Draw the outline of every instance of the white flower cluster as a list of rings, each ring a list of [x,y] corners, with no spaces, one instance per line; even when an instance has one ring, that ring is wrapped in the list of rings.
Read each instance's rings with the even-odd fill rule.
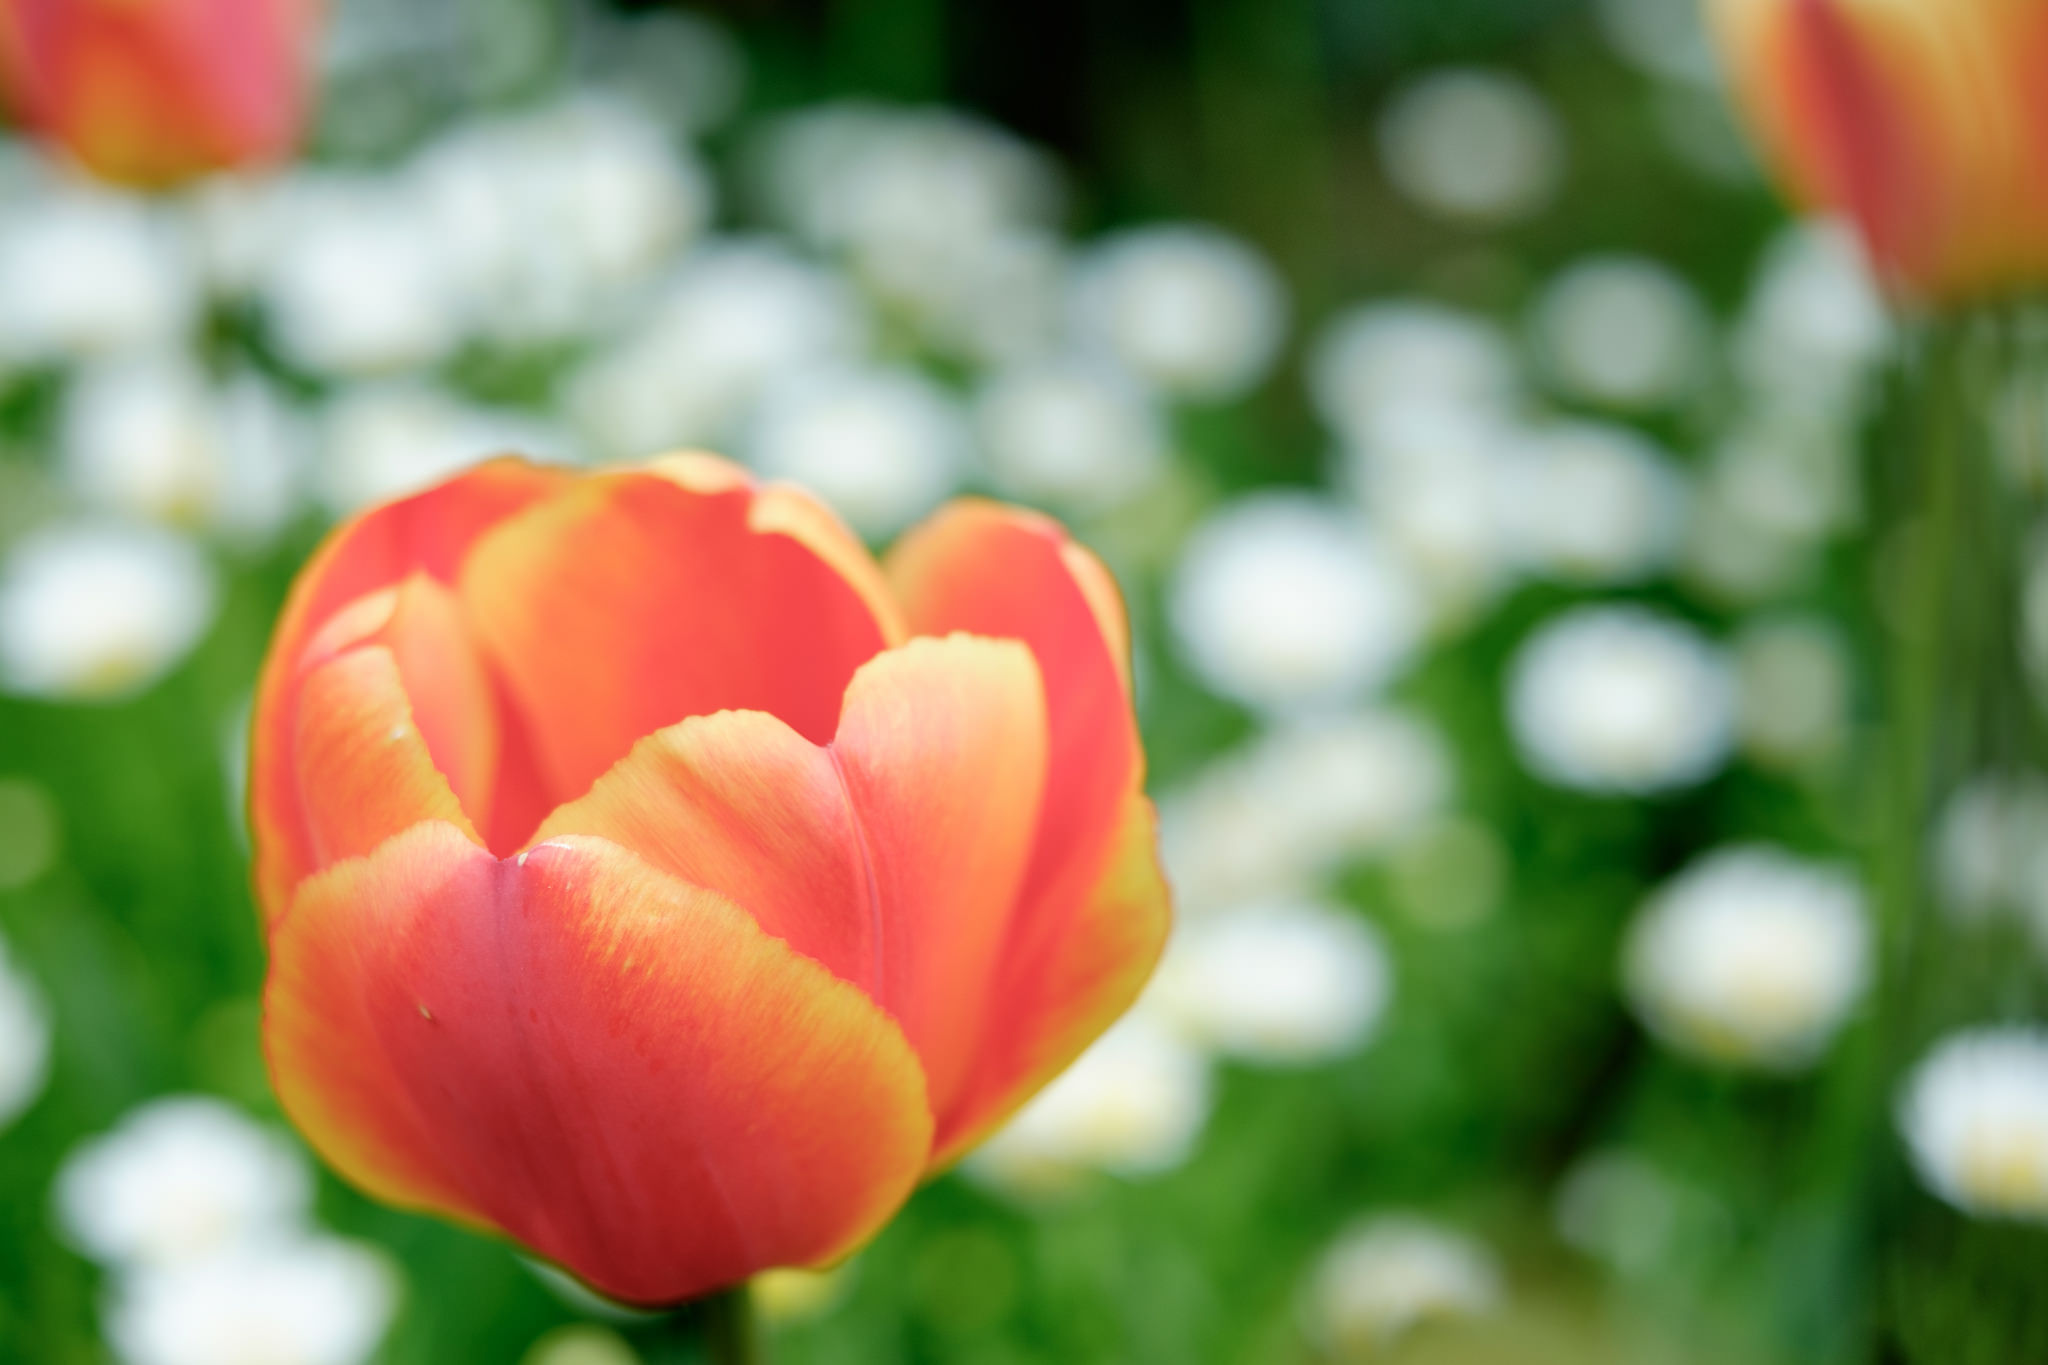
[[[102,1265],[111,1277],[104,1318],[107,1341],[124,1365],[361,1365],[376,1351],[398,1306],[399,1274],[386,1256],[366,1246],[327,1235],[310,1224],[312,1174],[297,1145],[218,1100],[195,1096],[158,1099],[131,1111],[111,1132],[86,1142],[65,1159],[54,1193],[59,1230],[77,1250]]]

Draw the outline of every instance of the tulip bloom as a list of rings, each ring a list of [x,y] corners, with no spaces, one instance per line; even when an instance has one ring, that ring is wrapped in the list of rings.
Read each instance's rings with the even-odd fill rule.
[[[265,1050],[281,1103],[323,1157],[376,1197],[507,1234],[621,1301],[671,1303],[777,1266],[830,1263],[876,1231],[923,1176],[955,1159],[1059,1071],[1132,1002],[1161,950],[1169,916],[1129,697],[1123,607],[1107,571],[1044,517],[984,502],[957,502],[905,537],[882,566],[810,497],[706,456],[677,456],[638,470],[584,476],[502,460],[340,528],[299,578],[271,646],[254,715],[251,813],[271,964],[264,1009]]]
[[[297,142],[306,102],[306,71],[317,0],[0,0],[0,88],[24,125],[105,179],[148,187],[168,185],[207,171],[269,163],[287,154]]]
[[[1737,96],[1783,179],[1803,202],[1852,216],[1874,261],[1896,293],[1947,302],[2048,281],[2048,6],[2032,0],[1713,0],[1712,11]]]

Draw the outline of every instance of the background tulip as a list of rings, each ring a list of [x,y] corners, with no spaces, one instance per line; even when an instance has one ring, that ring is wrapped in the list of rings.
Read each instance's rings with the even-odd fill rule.
[[[288,153],[297,141],[305,112],[308,51],[316,10],[316,0],[0,0],[0,86],[21,122],[105,179],[147,186],[167,185],[206,171],[271,162]]]
[[[346,523],[302,575],[269,652],[255,718],[251,793],[259,888],[271,950],[264,1041],[283,1105],[328,1160],[380,1198],[503,1231],[621,1300],[673,1302],[776,1265],[828,1263],[873,1233],[924,1174],[951,1161],[1069,1062],[1132,1001],[1161,949],[1168,916],[1130,704],[1121,603],[1105,570],[1044,518],[991,504],[957,503],[908,535],[883,568],[815,501],[705,457],[590,477],[503,461]]]
[[[1739,100],[1782,177],[1800,199],[1854,217],[1871,255],[1896,290],[1915,296],[1950,299],[2031,284],[2048,276],[2048,99],[2040,75],[2048,61],[2048,9],[2027,0],[1714,0],[1712,10]]]

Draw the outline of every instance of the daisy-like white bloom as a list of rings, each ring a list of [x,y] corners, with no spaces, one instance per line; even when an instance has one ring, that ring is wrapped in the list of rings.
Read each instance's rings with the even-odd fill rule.
[[[1079,265],[1073,301],[1075,323],[1082,341],[1170,396],[1200,400],[1229,399],[1247,392],[1266,376],[1284,339],[1288,302],[1277,274],[1264,257],[1243,241],[1213,228],[1195,224],[1165,224],[1123,231],[1094,244]]]
[[[1523,80],[1503,72],[1454,68],[1424,76],[1397,94],[1382,116],[1378,135],[1386,174],[1395,187],[1422,208],[1443,217],[1486,226],[1527,218],[1549,205],[1562,182],[1566,159],[1563,129],[1547,101]]]
[[[1171,587],[1167,611],[1182,653],[1205,684],[1217,693],[1256,708],[1274,711],[1346,703],[1392,679],[1408,663],[1419,643],[1425,620],[1423,601],[1408,574],[1357,516],[1341,506],[1304,493],[1274,492],[1251,495],[1223,508],[1189,537]]]
[[[2048,1032],[2036,1026],[1983,1027],[1954,1034],[1939,1042],[1909,1075],[1898,1105],[1898,1123],[1921,1181],[1943,1200],[1972,1215],[2048,1222]]]
[[[1847,740],[1853,680],[1847,646],[1838,628],[1823,617],[1786,615],[1765,618],[1743,627],[1735,640],[1735,657],[1740,689],[1741,738],[1744,749],[1755,760],[1773,767],[1796,770],[1822,763],[1840,752]]]
[[[267,1243],[250,1243],[197,1259],[139,1269],[118,1279],[107,1312],[106,1335],[122,1365],[361,1365],[375,1352],[397,1308],[399,1276],[387,1257],[365,1245],[326,1237],[286,1236]]]
[[[1085,511],[1101,510],[1124,502],[1153,482],[1165,470],[1167,438],[1162,415],[1143,388],[1115,369],[1078,358],[1061,358],[1020,365],[997,372],[984,383],[976,407],[978,435],[991,474],[1003,491],[1031,502]]]
[[[579,430],[604,459],[641,458],[648,450],[726,445],[738,437],[760,391],[776,377],[855,359],[866,350],[871,323],[860,299],[842,277],[767,240],[725,239],[701,248],[684,259],[619,342],[586,362],[568,380],[563,402]]]
[[[765,391],[744,445],[750,463],[770,477],[797,481],[818,494],[862,534],[874,539],[887,538],[934,508],[957,488],[966,468],[970,439],[964,414],[950,393],[914,370],[877,366],[838,366],[793,373]]]
[[[1309,355],[1308,376],[1311,395],[1323,419],[1348,439],[1361,443],[1374,439],[1389,416],[1418,408],[1470,418],[1508,415],[1520,404],[1521,382],[1515,348],[1506,333],[1489,319],[1428,301],[1388,301],[1360,306],[1342,313],[1321,331]]]
[[[63,700],[112,700],[141,691],[184,658],[212,623],[216,607],[215,578],[208,561],[192,543],[167,530],[116,522],[79,522],[45,526],[18,541],[0,562],[0,688],[26,695]]]
[[[1434,1221],[1410,1215],[1390,1213],[1361,1223],[1343,1233],[1322,1257],[1308,1286],[1303,1308],[1310,1337],[1341,1358],[1366,1357],[1384,1350],[1426,1322],[1483,1316],[1499,1307],[1505,1295],[1502,1271],[1492,1253],[1475,1239]]]
[[[1181,1165],[1191,1153],[1211,1110],[1210,1067],[1202,1052],[1140,1009],[1119,1022],[969,1158],[964,1169],[971,1178],[1024,1199],[1059,1194],[1094,1170],[1131,1178],[1160,1173]]]
[[[65,1159],[55,1186],[56,1214],[65,1238],[81,1252],[108,1266],[160,1265],[196,1261],[294,1229],[311,1206],[312,1182],[306,1160],[294,1143],[223,1102],[200,1096],[174,1096],[150,1102],[130,1112],[116,1128],[79,1146]]]
[[[1393,971],[1379,934],[1361,916],[1313,901],[1250,906],[1184,923],[1169,946],[1147,997],[1152,1007],[1194,1042],[1243,1061],[1270,1066],[1316,1065],[1350,1054],[1368,1042],[1392,995]]]
[[[610,320],[613,310],[688,244],[710,219],[713,191],[706,171],[670,148],[666,133],[628,102],[582,94],[534,112],[459,124],[423,151],[408,172],[419,188],[431,229],[444,239],[468,325],[496,338],[544,341],[579,335]]]
[[[1867,380],[1889,350],[1892,328],[1882,294],[1849,228],[1833,220],[1816,220],[1786,229],[1767,249],[1731,341],[1735,370],[1752,393],[1771,402],[1851,417]]]
[[[1345,861],[1389,852],[1413,836],[1441,810],[1453,785],[1451,759],[1445,739],[1426,723],[1403,712],[1370,708],[1285,723],[1213,762],[1190,783],[1166,794],[1160,802],[1161,851],[1182,910],[1190,915],[1260,900],[1317,894]]]
[[[1980,921],[1999,914],[2021,913],[2038,903],[2048,872],[2048,776],[2032,770],[1982,772],[1959,785],[1947,798],[1936,822],[1933,853],[1936,881],[1944,910],[1960,921]]]
[[[1817,1061],[1867,988],[1870,974],[1870,933],[1862,892],[1846,869],[1759,844],[1720,849],[1695,863],[1657,892],[1637,918],[1624,949],[1623,977],[1628,996],[1647,1026],[1671,1047],[1692,1056],[1722,1065],[1794,1072]]]
[[[1668,564],[1681,548],[1688,490],[1672,459],[1650,441],[1625,427],[1574,421],[1544,428],[1529,437],[1523,456],[1508,475],[1513,493],[1503,501],[1525,564],[1533,572],[1580,584],[1610,585],[1640,582]]]
[[[5,942],[0,940],[0,1132],[6,1129],[38,1099],[47,1081],[52,1028],[42,992],[22,969],[10,960]],[[0,871],[0,888],[5,886],[4,871]],[[0,803],[0,813],[10,813],[8,807]]]
[[[1718,86],[1719,64],[1698,5],[1691,0],[1597,0],[1593,10],[1606,40],[1619,55],[1652,75],[1693,86]]]
[[[583,77],[651,112],[668,130],[686,137],[697,137],[723,124],[740,108],[749,78],[744,50],[733,34],[704,14],[664,9],[610,14],[586,27],[587,43],[579,45]]]
[[[141,198],[79,186],[51,184],[8,204],[0,216],[0,365],[56,363],[98,355],[178,345],[189,337],[198,319],[200,281],[190,239],[163,213]]]
[[[1735,736],[1736,692],[1732,668],[1720,649],[1694,628],[1672,617],[1635,606],[1594,606],[1574,609],[1544,624],[1521,646],[1510,668],[1508,707],[1511,727],[1524,762],[1537,776],[1557,785],[1596,793],[1645,794],[1696,784],[1721,769],[1731,752]]]
[[[1689,284],[1672,269],[1644,257],[1602,256],[1581,260],[1552,278],[1537,300],[1531,320],[1531,339],[1537,360],[1559,392],[1573,398],[1621,409],[1652,410],[1669,406],[1693,391],[1705,376],[1712,338],[1707,310]]]
[[[508,452],[561,462],[573,460],[572,438],[541,420],[521,413],[482,407],[423,381],[389,380],[354,385],[336,391],[321,414],[318,478],[321,500],[338,517],[371,504],[417,491],[479,461]]]

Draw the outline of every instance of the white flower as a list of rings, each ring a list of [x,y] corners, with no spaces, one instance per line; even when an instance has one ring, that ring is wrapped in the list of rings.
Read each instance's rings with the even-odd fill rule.
[[[1624,956],[1624,979],[1632,1004],[1652,1031],[1677,1050],[1712,1062],[1778,1071],[1798,1070],[1818,1059],[1869,984],[1871,946],[1862,893],[1846,869],[1758,845],[1724,848],[1694,863],[1653,896],[1631,929]]]
[[[1323,1256],[1309,1285],[1304,1309],[1312,1338],[1343,1357],[1374,1354],[1425,1322],[1482,1316],[1498,1308],[1504,1293],[1501,1270],[1491,1252],[1470,1237],[1432,1221],[1408,1215],[1383,1215],[1348,1229]]]
[[[32,980],[10,961],[5,941],[0,939],[0,1133],[13,1123],[40,1095],[47,1081],[51,1040],[51,1030],[45,998]],[[5,889],[4,875],[0,875],[0,889]]]
[[[399,179],[322,173],[298,175],[279,190],[284,197],[274,220],[275,240],[264,253],[258,290],[271,337],[287,360],[322,375],[367,376],[420,368],[443,360],[458,345],[465,322],[461,270],[423,197]]]
[[[1393,849],[1419,831],[1447,801],[1452,779],[1449,751],[1442,737],[1423,722],[1396,711],[1364,710],[1289,722],[1215,761],[1187,786],[1165,794],[1160,803],[1161,850],[1180,906],[1189,913],[1279,896],[1317,893],[1345,861]]]
[[[1477,924],[1495,912],[1503,899],[1512,871],[1510,855],[1501,837],[1484,824],[1471,818],[1452,816],[1437,819],[1395,848],[1388,864],[1388,888],[1394,904],[1412,923],[1437,931],[1461,930]]]
[[[669,260],[709,220],[712,191],[704,171],[669,148],[664,134],[624,103],[583,95],[542,110],[459,125],[423,152],[412,168],[433,230],[442,235],[468,317],[487,334],[514,340],[549,340],[578,334],[605,320],[610,310]]]
[[[374,1353],[396,1310],[399,1288],[397,1272],[386,1257],[364,1245],[331,1238],[294,1237],[242,1246],[200,1259],[139,1271],[119,1280],[108,1309],[107,1337],[123,1365],[360,1365]]]
[[[1508,703],[1511,728],[1525,764],[1544,781],[1592,792],[1642,794],[1691,785],[1709,777],[1725,763],[1734,739],[1736,693],[1732,671],[1722,652],[1690,625],[1634,605],[1577,608],[1544,624],[1522,645],[1511,666]]]
[[[1597,1152],[1575,1163],[1557,1189],[1554,1204],[1554,1220],[1561,1240],[1586,1253],[1599,1258],[1627,1274],[1647,1271],[1666,1255],[1679,1234],[1683,1192],[1654,1165],[1624,1149]]]
[[[1824,761],[1838,753],[1846,742],[1853,680],[1846,645],[1838,628],[1827,619],[1811,616],[1779,616],[1744,626],[1734,644],[1740,692],[1741,732],[1744,749],[1761,763],[1794,770]]]
[[[1215,514],[1189,537],[1172,584],[1167,610],[1181,650],[1202,681],[1215,692],[1257,708],[1275,710],[1344,703],[1386,682],[1405,666],[1418,644],[1424,621],[1420,596],[1400,564],[1387,554],[1361,520],[1339,506],[1304,493],[1266,492],[1245,497]]]
[[[323,457],[318,470],[322,499],[337,517],[370,504],[415,492],[481,460],[507,453],[565,462],[575,453],[567,437],[543,422],[523,414],[478,407],[426,384],[396,379],[341,389],[329,402],[322,416]]]
[[[210,625],[217,605],[213,569],[195,546],[169,531],[111,522],[81,522],[46,526],[19,540],[0,564],[0,686],[17,693],[60,699],[116,699],[142,690],[183,659]]]
[[[146,200],[68,184],[8,205],[0,217],[0,359],[0,366],[52,362],[135,349],[169,346],[186,339],[197,321],[199,288],[190,243]]]
[[[605,458],[639,459],[661,450],[694,445],[723,445],[735,435],[763,386],[772,378],[819,365],[851,360],[866,348],[870,323],[858,299],[840,277],[768,241],[726,240],[693,252],[655,296],[650,310],[615,348],[602,352],[570,379],[565,403],[577,424]]]
[[[196,1095],[154,1100],[130,1112],[114,1130],[75,1149],[60,1169],[55,1190],[57,1216],[68,1241],[90,1257],[109,1265],[168,1264],[198,1260],[296,1226],[311,1204],[311,1175],[301,1152],[285,1138],[222,1102]]]
[[[1688,492],[1674,461],[1655,445],[1628,428],[1583,422],[1553,424],[1528,439],[1522,460],[1508,473],[1510,491],[1502,505],[1507,509],[1522,558],[1532,571],[1581,585],[1614,585],[1641,582],[1669,563],[1681,545]]]
[[[1537,299],[1531,322],[1531,338],[1537,359],[1559,391],[1571,397],[1620,408],[1653,409],[1671,405],[1691,392],[1703,378],[1711,336],[1705,308],[1686,280],[1666,266],[1644,258],[1615,255],[1584,259],[1555,276]]]
[[[675,131],[694,138],[724,123],[741,105],[748,79],[745,54],[731,32],[701,13],[662,9],[605,15],[604,21],[588,25],[590,42],[584,48],[586,75],[653,112]]]
[[[640,1365],[640,1358],[624,1338],[611,1329],[588,1323],[571,1323],[553,1329],[538,1338],[520,1359],[519,1365]],[[756,1303],[762,1278],[758,1276],[753,1282]],[[772,1317],[764,1308],[760,1308],[764,1318]]]
[[[1718,83],[1719,65],[1696,0],[1598,0],[1593,9],[1606,40],[1619,54],[1652,75],[1694,86],[1714,86]]]
[[[751,463],[768,476],[797,481],[818,494],[862,534],[879,540],[893,534],[936,506],[956,488],[965,470],[969,441],[966,420],[954,398],[930,380],[909,369],[844,366],[801,371],[779,380],[764,394],[744,445]]]
[[[2032,1025],[1981,1028],[1954,1034],[1940,1042],[1909,1075],[1899,1104],[1898,1122],[1922,1183],[1944,1200],[1970,1214],[2048,1222],[2048,1032]]]
[[[1934,866],[1943,909],[1961,921],[1981,920],[1994,914],[2024,912],[2038,905],[2048,870],[2048,776],[2033,771],[1981,772],[1958,786],[1945,802],[1935,827]]]
[[[1167,437],[1162,419],[1148,394],[1117,371],[1072,357],[1017,366],[992,374],[978,396],[976,414],[981,442],[992,477],[1005,492],[1026,500],[1084,511],[1100,510],[1125,501],[1156,479],[1165,466]]]
[[[304,510],[312,479],[314,437],[310,417],[272,381],[251,370],[230,375],[215,394],[214,413],[223,475],[208,514],[208,524],[231,543],[245,547],[265,547]]]
[[[1737,372],[1756,394],[1798,407],[1840,412],[1860,398],[1863,383],[1888,348],[1893,331],[1880,291],[1849,227],[1836,221],[1818,220],[1788,228],[1771,244],[1761,262],[1732,343]]]
[[[1386,172],[1394,186],[1420,206],[1442,216],[1486,225],[1529,217],[1551,203],[1564,173],[1564,132],[1546,100],[1522,79],[1501,72],[1459,68],[1427,75],[1397,94],[1381,117],[1380,144]]]
[[[1148,1004],[1193,1042],[1252,1063],[1273,1066],[1314,1065],[1345,1056],[1364,1045],[1379,1022],[1392,992],[1392,969],[1379,933],[1359,915],[1313,901],[1253,906],[1184,923],[1171,942],[1150,989]]]
[[[1014,366],[1052,357],[1067,332],[1067,300],[1071,268],[1066,245],[1059,235],[1047,229],[1019,228],[981,239],[944,257],[926,260],[920,273],[925,282],[919,322],[931,343],[942,351],[984,366]]]
[[[1020,1197],[1060,1193],[1093,1169],[1129,1177],[1156,1174],[1179,1166],[1190,1154],[1210,1111],[1209,1066],[1200,1052],[1139,1011],[1119,1021],[967,1160],[964,1170],[976,1180]]]
[[[1520,402],[1519,369],[1514,348],[1506,334],[1490,320],[1432,302],[1399,301],[1359,306],[1340,315],[1321,332],[1309,356],[1308,375],[1312,399],[1325,421],[1353,442],[1377,438],[1387,417],[1420,408],[1468,419],[1507,417]]]
[[[1122,231],[1095,243],[1081,263],[1074,283],[1074,316],[1080,339],[1171,396],[1194,399],[1223,399],[1242,395],[1264,379],[1283,339],[1288,305],[1280,280],[1266,260],[1245,243],[1214,228],[1196,224],[1166,224]]]

